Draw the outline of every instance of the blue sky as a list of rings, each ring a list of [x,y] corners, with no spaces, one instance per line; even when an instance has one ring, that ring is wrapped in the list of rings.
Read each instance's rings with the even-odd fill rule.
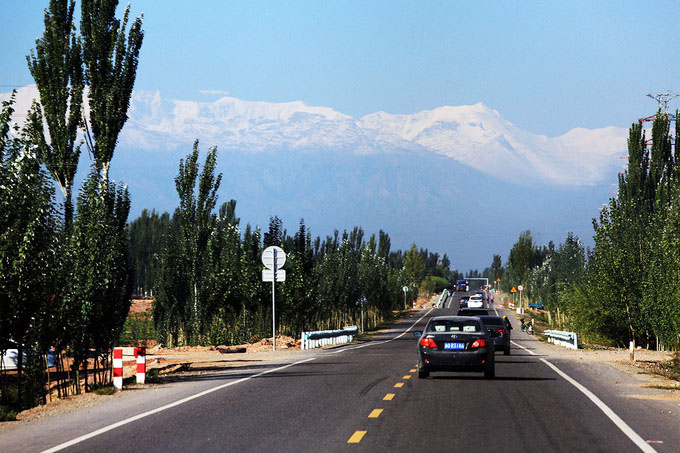
[[[520,1],[514,2],[464,1],[310,1],[300,2],[131,0],[133,16],[144,12],[145,41],[143,46],[136,89],[160,90],[164,97],[199,100],[215,98],[200,90],[221,90],[245,100],[286,101],[301,100],[313,105],[323,105],[356,117],[382,110],[391,113],[408,113],[440,106],[483,102],[520,127],[534,133],[557,136],[575,127],[596,128],[610,126],[628,127],[637,117],[653,113],[657,104],[644,94],[672,89],[680,91],[677,81],[680,67],[676,42],[680,2],[600,1]],[[48,1],[0,1],[0,91],[33,83],[24,60],[36,37],[42,35],[42,12]]]

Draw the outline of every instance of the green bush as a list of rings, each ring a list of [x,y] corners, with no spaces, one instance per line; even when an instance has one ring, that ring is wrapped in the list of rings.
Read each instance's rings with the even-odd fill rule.
[[[17,413],[14,411],[3,405],[0,405],[0,422],[7,421],[15,421],[16,419]]]
[[[428,288],[430,288],[433,292],[437,293],[441,293],[445,289],[451,286],[451,283],[446,279],[442,277],[434,276],[429,276],[425,279],[429,282]]]
[[[156,334],[153,322],[149,315],[142,313],[130,314],[127,317],[119,338],[119,345],[127,345],[140,347],[147,345],[147,342],[156,339]]]
[[[17,413],[15,409],[19,406],[18,390],[13,387],[6,387],[0,390],[0,422],[5,421],[15,421]]]

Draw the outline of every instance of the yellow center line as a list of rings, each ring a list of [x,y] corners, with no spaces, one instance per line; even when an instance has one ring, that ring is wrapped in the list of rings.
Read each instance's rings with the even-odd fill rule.
[[[348,443],[359,443],[366,433],[368,431],[356,431],[350,438],[347,442]]]
[[[369,414],[368,418],[378,418],[382,412],[384,410],[382,409],[375,409]]]
[[[414,373],[418,370],[416,369],[410,369],[409,371],[410,373]]]
[[[395,394],[393,393],[389,393],[382,399],[386,401],[390,401],[394,398]]]
[[[400,383],[396,383],[394,386],[395,388],[399,388],[403,387],[404,383],[403,382],[398,382]]]
[[[410,379],[411,375],[406,375],[401,379]]]

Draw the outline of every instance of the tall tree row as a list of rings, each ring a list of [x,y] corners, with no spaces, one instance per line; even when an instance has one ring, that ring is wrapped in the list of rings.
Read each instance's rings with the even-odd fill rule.
[[[645,130],[643,122],[634,123],[629,130],[628,147],[628,167],[618,176],[618,192],[601,211],[598,218],[593,220],[595,248],[587,252],[578,238],[570,233],[563,244],[556,248],[551,242],[546,248],[535,245],[529,231],[522,233],[510,252],[502,287],[506,290],[519,284],[526,285],[526,295],[552,309],[559,309],[568,314],[570,327],[595,341],[626,347],[630,341],[652,347],[661,344],[673,349],[680,346],[680,223],[680,152],[677,146],[680,129],[675,116],[658,111],[650,130]]]
[[[601,212],[599,221],[595,221],[595,246],[589,262],[589,282],[598,289],[591,296],[617,334],[610,334],[617,343],[625,344],[629,341],[646,344],[654,344],[657,338],[666,345],[678,345],[680,331],[680,298],[674,285],[678,283],[677,246],[680,242],[677,232],[677,219],[680,206],[678,195],[680,188],[680,174],[678,170],[678,148],[672,144],[678,136],[679,129],[677,123],[673,124],[670,115],[659,111],[655,117],[649,138],[641,122],[631,125],[628,142],[628,167],[619,177],[618,195]]]
[[[129,253],[129,229],[127,221],[130,207],[130,198],[126,186],[109,181],[109,169],[120,131],[125,123],[142,41],[141,18],[137,18],[128,29],[129,5],[124,12],[122,21],[116,18],[117,0],[81,0],[79,28],[74,20],[76,4],[73,0],[51,0],[44,14],[45,31],[27,57],[27,63],[40,95],[29,111],[25,127],[21,130],[11,126],[12,105],[5,105],[0,116],[1,156],[0,179],[0,199],[2,210],[0,309],[3,321],[2,339],[11,339],[0,346],[1,354],[13,344],[26,352],[27,364],[23,363],[23,354],[19,354],[18,381],[6,385],[17,385],[19,391],[32,396],[19,402],[18,408],[30,406],[47,391],[43,380],[44,356],[51,348],[56,354],[58,368],[70,365],[70,373],[58,373],[59,379],[69,375],[69,381],[58,384],[60,395],[81,391],[81,369],[87,373],[89,364],[100,365],[116,341],[129,308],[133,274]],[[93,158],[93,164],[74,202],[74,184],[84,142]],[[103,383],[106,376],[101,373],[84,382]],[[37,390],[26,391],[34,381],[40,383]],[[61,197],[55,197],[53,182],[59,190]],[[3,403],[6,396],[3,379]]]
[[[369,327],[388,319],[393,310],[403,307],[402,287],[406,287],[409,302],[423,290],[423,282],[428,275],[449,275],[448,260],[413,246],[406,253],[390,251],[390,236],[383,231],[368,238],[360,227],[315,240],[302,219],[293,235],[287,232],[280,218],[273,216],[264,234],[249,225],[242,231],[235,213],[236,203],[233,199],[215,211],[221,175],[215,174],[216,149],[209,150],[203,164],[199,166],[199,150],[196,142],[192,153],[180,162],[176,183],[179,205],[164,231],[161,248],[156,250],[153,317],[159,342],[165,345],[236,344],[271,336],[272,315],[276,316],[277,333],[297,337],[302,331],[336,328],[360,322],[362,295],[367,302],[364,308]],[[262,282],[262,250],[271,245],[281,246],[286,252],[286,281],[276,285],[277,310],[271,314],[271,284]],[[131,224],[148,223],[148,213]]]

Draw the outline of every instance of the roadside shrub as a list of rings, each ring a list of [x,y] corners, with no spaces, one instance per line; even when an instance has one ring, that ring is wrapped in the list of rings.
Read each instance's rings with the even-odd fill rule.
[[[17,413],[15,409],[17,408],[19,403],[18,392],[16,388],[8,386],[0,389],[0,422],[5,421],[15,421]]]
[[[445,289],[451,286],[451,283],[446,279],[442,277],[436,276],[428,276],[426,279],[428,282],[427,288],[431,290],[431,292],[440,293]]]
[[[149,346],[149,342],[156,340],[156,334],[153,322],[149,315],[142,313],[130,313],[126,319],[119,340],[119,345],[126,345],[138,347],[144,347]]]

